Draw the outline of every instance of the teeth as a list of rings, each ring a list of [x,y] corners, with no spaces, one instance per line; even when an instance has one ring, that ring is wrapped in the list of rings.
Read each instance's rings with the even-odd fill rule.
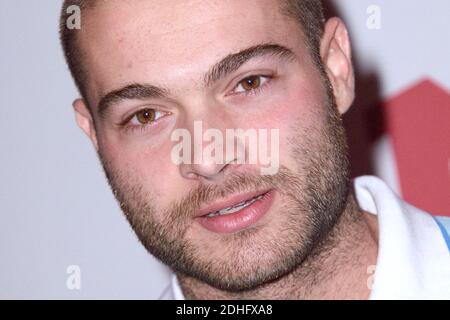
[[[207,215],[207,217],[214,217],[218,215],[225,215],[235,213],[252,204],[263,197],[263,195],[261,195],[254,198],[239,203],[231,207],[225,208],[221,210],[213,212]]]

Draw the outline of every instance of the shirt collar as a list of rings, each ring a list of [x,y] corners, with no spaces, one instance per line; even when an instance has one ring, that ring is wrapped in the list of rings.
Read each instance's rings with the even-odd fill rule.
[[[375,271],[370,299],[417,299],[424,298],[428,299],[450,297],[450,256],[444,240],[437,224],[431,215],[404,202],[380,179],[370,176],[366,176],[355,179],[355,193],[358,203],[362,210],[377,215],[379,228],[379,245],[377,263]]]

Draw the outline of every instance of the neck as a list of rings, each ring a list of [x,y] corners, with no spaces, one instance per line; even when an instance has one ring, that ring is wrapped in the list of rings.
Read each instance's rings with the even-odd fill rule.
[[[177,274],[184,296],[188,299],[320,299],[367,299],[370,294],[370,285],[369,280],[371,275],[368,268],[376,264],[378,246],[377,242],[377,223],[375,217],[360,210],[357,205],[352,193],[349,198],[345,209],[338,221],[328,235],[313,251],[306,260],[290,273],[276,280],[248,291],[240,292],[231,292],[220,290],[189,276]]]

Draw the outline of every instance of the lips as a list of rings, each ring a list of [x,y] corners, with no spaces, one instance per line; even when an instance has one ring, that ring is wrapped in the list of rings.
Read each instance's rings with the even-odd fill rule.
[[[234,213],[239,211],[249,206],[255,202],[256,201],[261,199],[265,195],[263,194],[257,196],[247,200],[245,200],[241,202],[230,207],[229,207],[207,214],[206,217],[214,217],[220,215],[225,215]]]
[[[217,201],[213,203],[207,205],[201,208],[196,216],[197,217],[205,216],[207,215],[224,209],[233,207],[239,204],[265,194],[271,190],[263,190],[261,191],[255,191],[233,195],[226,199]]]
[[[264,191],[257,191],[243,194],[235,195],[223,201],[218,201],[199,210],[196,220],[205,228],[210,231],[218,233],[229,233],[238,231],[244,229],[257,222],[270,208],[274,198],[275,192],[274,190],[266,190]]]

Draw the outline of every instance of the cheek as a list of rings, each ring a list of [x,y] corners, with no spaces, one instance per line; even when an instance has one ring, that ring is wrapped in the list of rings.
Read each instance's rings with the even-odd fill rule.
[[[155,201],[154,205],[158,208],[164,208],[171,202],[171,195],[176,194],[177,186],[175,182],[179,176],[177,168],[171,161],[170,154],[172,147],[169,140],[166,144],[160,144],[156,147],[143,143],[124,143],[121,139],[111,136],[106,140],[102,140],[100,145],[102,157],[108,162],[109,166],[121,175],[130,186],[142,188],[142,192],[153,197],[147,201]]]
[[[306,135],[313,134],[315,128],[323,123],[326,113],[326,107],[324,101],[324,92],[320,82],[308,81],[297,81],[290,87],[286,88],[283,94],[274,99],[272,105],[268,106],[267,111],[260,114],[247,123],[251,123],[254,128],[279,129],[279,146],[280,164],[290,167],[290,162],[297,160],[290,158],[291,143],[302,145],[305,141]],[[308,137],[308,142],[315,139],[312,137]]]

